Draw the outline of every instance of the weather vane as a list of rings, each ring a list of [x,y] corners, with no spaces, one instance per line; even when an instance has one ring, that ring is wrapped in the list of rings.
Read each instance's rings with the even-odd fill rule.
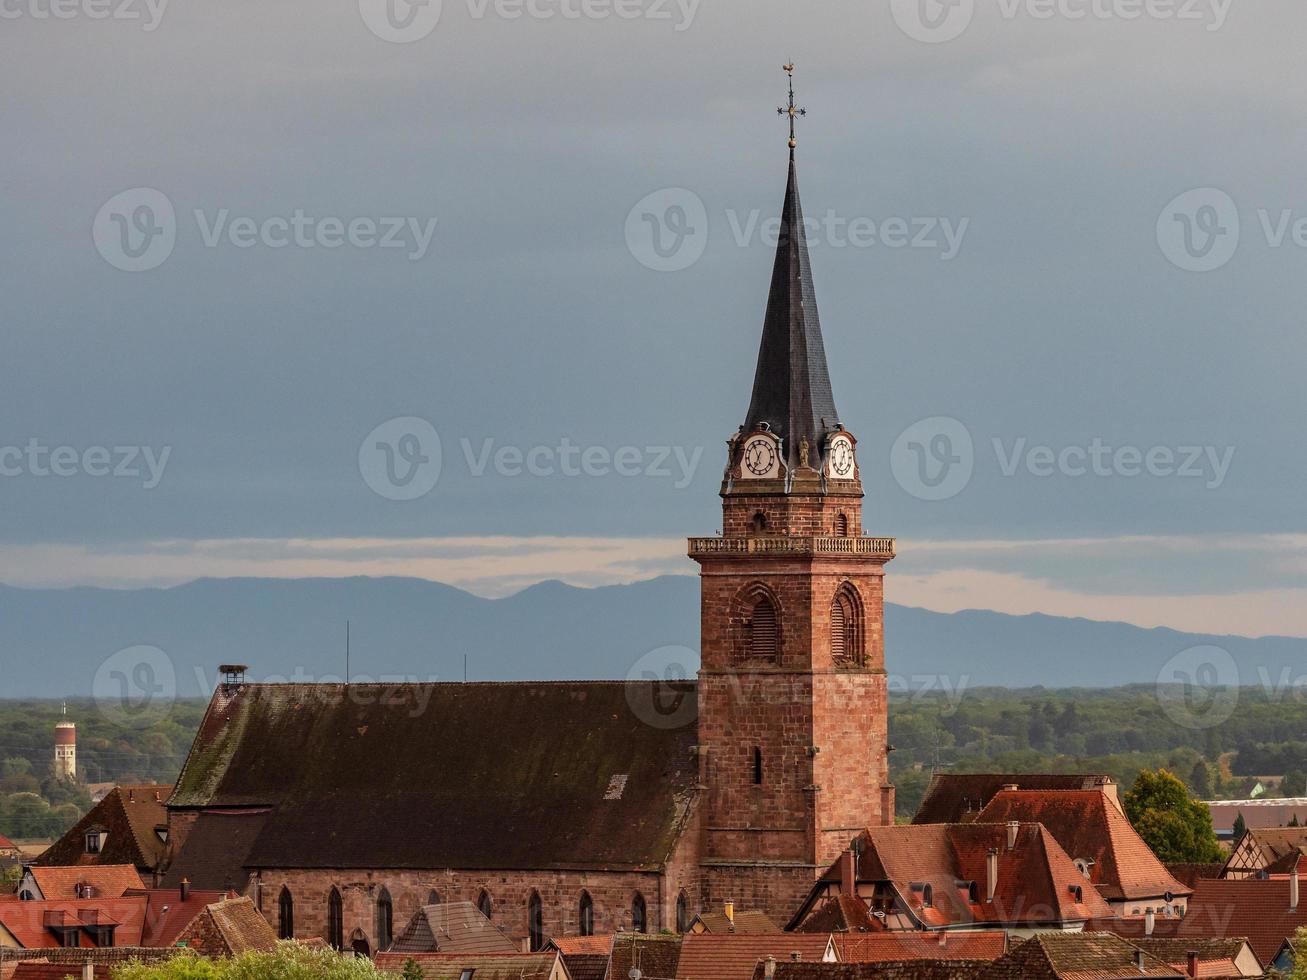
[[[806,116],[806,108],[798,108],[795,103],[793,81],[794,64],[791,62],[784,65],[783,68],[788,77],[789,85],[788,107],[777,107],[778,115],[788,115],[789,121],[789,147],[792,153],[797,144],[795,132],[796,116]]]

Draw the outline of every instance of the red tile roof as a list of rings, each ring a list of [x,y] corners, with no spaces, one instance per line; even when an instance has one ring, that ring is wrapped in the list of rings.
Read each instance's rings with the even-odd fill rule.
[[[767,917],[766,913],[758,910],[740,910],[734,912],[733,920],[727,916],[725,912],[700,912],[695,921],[703,926],[703,931],[719,934],[755,934],[778,933],[782,931],[780,926]],[[692,923],[691,931],[697,931]]]
[[[141,946],[145,920],[145,900],[139,896],[75,901],[40,901],[0,903],[0,928],[7,930],[22,949],[49,949],[61,947],[58,939],[48,926],[60,920],[72,923],[83,921],[82,916],[103,916],[103,922],[115,924],[114,946]],[[92,949],[95,945],[91,934],[82,932],[78,939],[85,946]]]
[[[207,906],[221,902],[229,897],[226,892],[206,890],[192,890],[186,900],[182,901],[179,892],[173,889],[147,889],[128,894],[145,898],[144,924],[142,944],[151,947],[166,947],[175,945],[181,934]]]
[[[1012,820],[1043,824],[1072,859],[1093,861],[1089,877],[1102,896],[1110,901],[1155,898],[1169,893],[1175,896],[1188,895],[1191,889],[1173,877],[1135,830],[1125,815],[1100,790],[1000,791],[976,818],[977,822],[1000,823]]]
[[[166,801],[172,790],[170,785],[149,784],[116,787],[61,838],[37,859],[37,863],[46,866],[99,865],[131,865],[146,872],[159,869],[165,855],[166,844],[156,831],[167,824]],[[85,834],[95,826],[106,832],[99,854],[89,855],[85,853]]]
[[[870,888],[880,882],[892,888],[896,899],[892,912],[902,917],[904,928],[940,928],[959,924],[984,923],[1015,925],[1065,925],[1113,915],[1112,910],[1045,828],[1037,824],[1022,824],[1016,830],[1013,846],[1009,848],[1007,825],[974,823],[957,825],[912,825],[869,828],[859,838],[858,881]],[[822,895],[839,887],[839,861],[822,876],[791,924],[803,921]],[[997,889],[992,901],[987,900],[987,854],[996,849],[998,857]],[[926,886],[932,894],[930,903],[926,901]]]
[[[566,956],[575,955],[597,954],[610,955],[613,944],[613,936],[609,934],[586,936],[556,936],[551,938],[550,943]]]
[[[0,835],[0,849],[7,850],[17,850],[17,845],[2,835]]]
[[[913,820],[914,824],[970,822],[1004,786],[1013,785],[1029,790],[1070,790],[1093,789],[1112,784],[1111,776],[1086,774],[1001,774],[935,773]]]
[[[901,933],[897,932],[857,935],[836,935],[833,939],[841,962],[864,962],[873,963],[908,960],[991,961],[1003,955],[1007,949],[1007,935],[1002,929],[976,932]]]
[[[809,933],[856,933],[879,932],[886,930],[885,924],[872,915],[865,901],[857,897],[843,893],[821,900],[794,930]]]
[[[776,935],[726,935],[705,933],[687,935],[683,938],[680,960],[676,974],[677,980],[751,980],[758,964],[770,956],[787,962],[793,958],[791,954],[797,952],[802,960],[819,962],[825,957],[832,938],[826,935],[792,933]]]
[[[270,951],[277,946],[278,935],[247,896],[225,900],[206,906],[180,933],[175,942],[198,950],[207,956],[234,956],[253,951]]]
[[[639,969],[645,980],[670,980],[678,976],[678,967],[683,947],[682,937],[678,935],[650,935],[635,933],[618,933],[614,937],[609,973],[610,980],[624,980],[629,977],[632,969]]]
[[[984,964],[972,961],[917,960],[882,963],[811,963],[777,962],[774,980],[978,980]],[[753,980],[766,980],[766,965],[761,963],[755,970]]]
[[[422,906],[395,940],[391,950],[397,953],[419,952],[468,953],[517,953],[521,949],[472,902],[454,902]]]
[[[474,969],[477,980],[547,980],[556,968],[560,954],[556,952],[501,954],[434,953],[400,954],[386,952],[378,954],[375,961],[379,970],[395,973],[401,972],[409,959],[414,960],[422,970],[425,980],[459,980],[464,970]]]
[[[1290,882],[1286,877],[1276,879],[1200,880],[1189,903],[1188,911],[1177,930],[1179,937],[1246,938],[1262,964],[1270,963],[1286,939],[1294,934],[1296,929],[1307,924],[1307,902],[1300,901],[1296,911],[1289,911]]]
[[[30,871],[45,900],[50,901],[59,899],[74,900],[79,898],[78,886],[90,885],[93,889],[90,898],[118,898],[131,889],[143,889],[144,884],[134,865],[123,865],[101,865],[66,867],[53,867],[31,866]]]

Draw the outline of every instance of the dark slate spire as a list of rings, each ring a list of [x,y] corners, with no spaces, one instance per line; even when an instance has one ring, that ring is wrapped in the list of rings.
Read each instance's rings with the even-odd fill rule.
[[[780,231],[751,402],[745,424],[745,432],[752,432],[764,421],[783,439],[787,464],[792,469],[800,463],[800,440],[808,439],[810,466],[819,467],[824,438],[838,427],[838,417],[833,398],[823,344],[798,191],[794,154],[791,146],[788,180],[781,218]]]

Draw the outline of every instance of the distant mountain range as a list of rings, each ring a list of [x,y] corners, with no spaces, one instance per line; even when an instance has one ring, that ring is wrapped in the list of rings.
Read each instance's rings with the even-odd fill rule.
[[[295,579],[204,579],[167,589],[112,590],[88,588],[37,590],[0,587],[0,697],[84,696],[99,690],[136,657],[111,657],[124,648],[145,644],[164,652],[145,655],[154,668],[171,664],[179,696],[208,695],[221,662],[249,663],[251,679],[337,679],[344,674],[346,619],[351,621],[351,667],[354,678],[463,679],[484,680],[620,679],[677,665],[688,674],[696,670],[699,633],[698,580],[687,576],[669,576],[629,585],[586,589],[549,581],[494,601],[446,585],[404,578]],[[1043,615],[1011,616],[982,610],[945,614],[892,605],[887,611],[888,669],[896,686],[917,689],[942,679],[951,687],[1102,687],[1155,682],[1164,665],[1191,646],[1215,645],[1229,652],[1245,685],[1289,671],[1296,677],[1307,662],[1307,639],[1218,637]],[[1210,671],[1199,680],[1226,679]]]

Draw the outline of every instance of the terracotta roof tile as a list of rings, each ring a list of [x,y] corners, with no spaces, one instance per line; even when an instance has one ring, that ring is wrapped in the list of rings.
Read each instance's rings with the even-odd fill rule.
[[[871,827],[858,837],[860,855],[857,876],[861,884],[888,883],[896,897],[893,913],[902,918],[902,928],[936,928],[969,923],[1004,923],[1012,925],[1065,925],[1113,915],[1112,910],[1045,828],[1038,824],[1020,824],[1012,847],[1008,847],[1008,827],[1002,824],[960,824]],[[839,887],[838,861],[823,875],[794,920],[801,923],[823,893]],[[998,857],[997,889],[993,901],[986,900],[987,854],[996,849]],[[926,901],[926,886],[931,890],[931,901]]]
[[[60,947],[59,939],[49,928],[49,924],[61,920],[74,924],[82,921],[82,916],[97,913],[115,926],[114,946],[142,946],[145,926],[145,900],[139,896],[105,899],[92,899],[77,901],[40,901],[0,903],[0,926],[12,935],[22,949],[47,949]],[[95,946],[93,935],[82,931],[78,939],[89,949]]]
[[[666,711],[665,697],[695,698],[695,685],[646,682],[504,683],[367,685],[245,685],[233,693],[217,690],[193,744],[169,808],[273,807],[244,862],[251,867],[294,866],[624,869],[661,867],[678,838],[694,797],[698,769],[690,751],[697,737],[692,715],[676,729],[648,723],[649,713]],[[606,793],[615,775],[626,776],[619,799]]]
[[[1165,867],[1170,875],[1190,888],[1193,888],[1199,880],[1206,878],[1220,878],[1224,865],[1220,863],[1166,863]]]
[[[1179,937],[1246,938],[1255,954],[1263,964],[1270,963],[1286,939],[1307,922],[1307,902],[1300,902],[1296,911],[1289,911],[1290,881],[1284,878],[1266,880],[1250,879],[1201,880],[1189,902],[1188,912],[1176,930]]]
[[[380,970],[395,973],[401,973],[410,957],[420,966],[425,980],[459,980],[464,970],[474,969],[476,980],[548,980],[558,964],[559,954],[554,952],[502,954],[455,954],[433,953],[405,954],[388,952],[378,954],[375,961]]]
[[[30,871],[45,900],[76,900],[79,896],[79,886],[89,885],[93,890],[91,898],[118,898],[130,889],[142,889],[144,885],[134,865],[98,865],[67,867],[54,867],[32,866]]]
[[[834,940],[840,961],[866,963],[907,960],[992,961],[1005,953],[1007,949],[1007,935],[1002,929],[970,932],[907,933],[893,932],[858,935],[835,935]]]
[[[838,894],[821,901],[797,927],[795,931],[810,933],[860,933],[885,931],[886,926],[872,915],[865,901],[852,895]]]
[[[675,975],[678,980],[751,980],[758,965],[770,955],[780,961],[790,961],[793,953],[798,953],[801,961],[819,962],[824,958],[831,943],[831,936],[795,933],[775,935],[721,935],[704,933],[684,936],[679,965]]]
[[[270,951],[277,945],[278,935],[248,897],[238,897],[208,905],[179,933],[175,942],[194,947],[208,931],[205,926],[209,924],[220,938],[223,948],[219,950],[204,950],[206,955],[234,956],[253,951]]]
[[[601,954],[606,957],[611,954],[613,943],[613,937],[610,933],[603,935],[579,936],[556,936],[551,938],[550,944],[556,948],[566,956],[585,954]]]
[[[704,927],[707,932],[718,934],[757,934],[778,933],[782,931],[779,925],[772,921],[764,912],[756,910],[740,910],[734,912],[734,920],[729,919],[724,911],[700,913],[696,918]]]
[[[1014,784],[1021,788],[1031,790],[1076,790],[1100,787],[1111,780],[1109,776],[1082,774],[991,774],[935,773],[913,820],[914,824],[970,822],[1004,786]]]
[[[880,963],[809,963],[777,962],[775,980],[976,980],[983,965],[974,961],[917,960]],[[753,980],[765,980],[765,964],[759,964],[755,971]]]
[[[1133,940],[1132,945],[1144,950],[1182,973],[1187,973],[1189,953],[1194,952],[1198,954],[1198,977],[1240,977],[1244,976],[1237,962],[1249,944],[1243,939],[1163,938],[1153,937]],[[1260,961],[1257,972],[1261,972]]]
[[[1100,790],[1080,790],[1000,791],[977,817],[977,822],[1000,823],[1012,820],[1043,824],[1072,859],[1093,861],[1089,878],[1107,900],[1145,899],[1166,895],[1187,895],[1191,890],[1172,876],[1134,829],[1125,815]]]

